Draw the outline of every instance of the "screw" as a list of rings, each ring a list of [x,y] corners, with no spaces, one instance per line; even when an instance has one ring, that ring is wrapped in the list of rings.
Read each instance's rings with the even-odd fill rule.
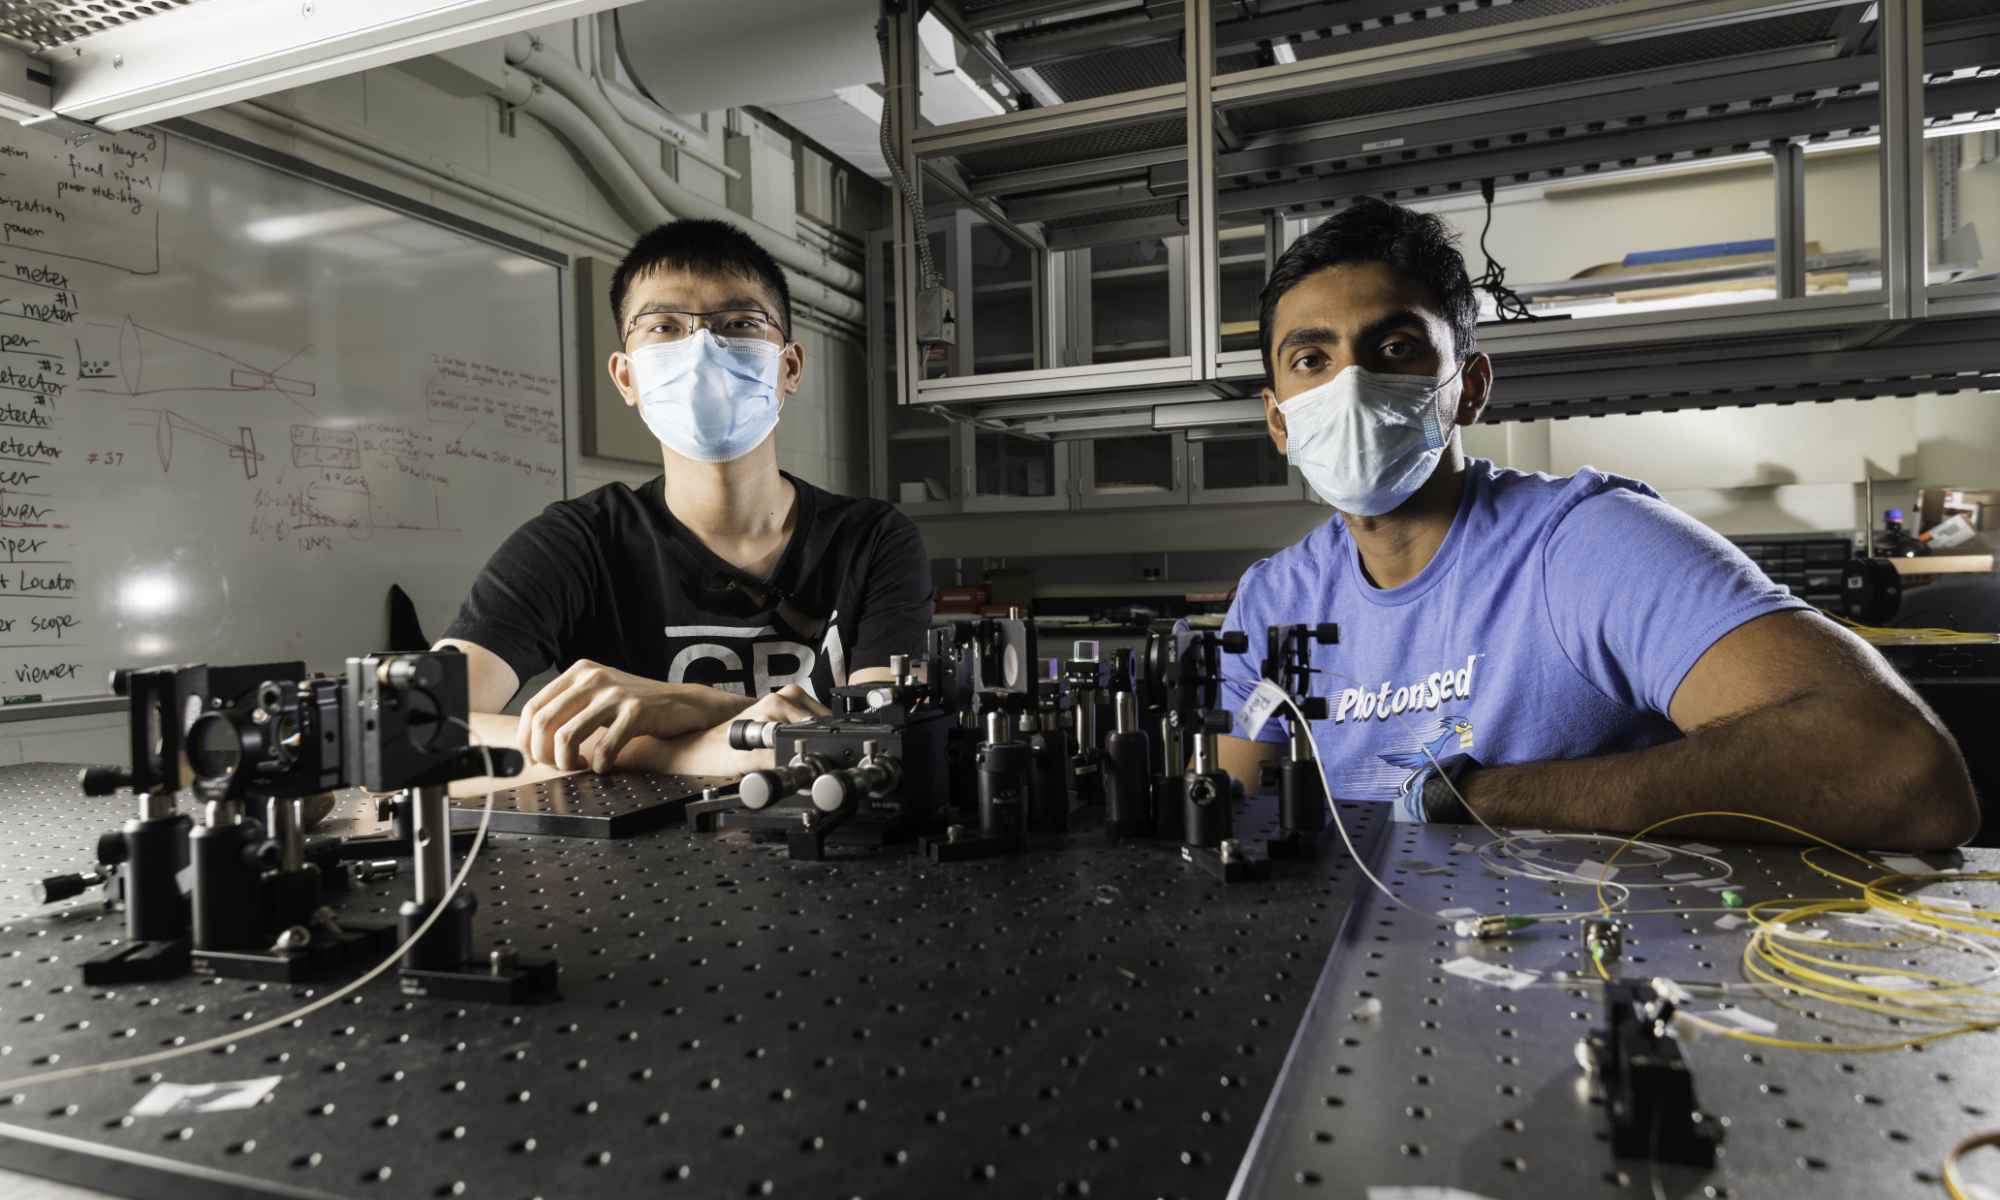
[[[714,787],[705,787],[702,793],[702,800],[705,802],[713,802],[719,798],[719,790]]]
[[[518,958],[517,952],[511,946],[493,949],[489,955],[489,965],[492,976],[503,976],[509,973],[515,968]]]
[[[123,63],[123,59],[122,55],[114,55],[112,61],[113,68],[122,68]]]
[[[1239,842],[1235,839],[1224,839],[1218,846],[1220,861],[1226,864],[1234,863],[1238,859],[1240,847]]]
[[[301,6],[301,16],[308,17],[312,16],[315,10],[315,5],[312,0],[306,0]]]
[[[946,842],[955,844],[964,840],[966,832],[965,826],[958,824],[949,825],[946,831]]]
[[[282,932],[274,943],[274,949],[280,952],[303,948],[311,942],[310,934],[306,928],[295,925]]]

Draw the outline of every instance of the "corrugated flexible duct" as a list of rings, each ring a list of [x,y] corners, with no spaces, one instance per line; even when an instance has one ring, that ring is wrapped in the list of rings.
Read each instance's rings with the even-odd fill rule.
[[[527,35],[514,35],[505,44],[506,61],[547,86],[536,90],[521,106],[568,140],[602,175],[629,219],[642,228],[680,215],[729,221],[741,228],[787,269],[796,298],[835,317],[858,323],[865,319],[865,307],[856,297],[865,285],[860,273],[803,244],[680,185],[648,162],[647,148],[585,75],[556,56],[540,50]]]

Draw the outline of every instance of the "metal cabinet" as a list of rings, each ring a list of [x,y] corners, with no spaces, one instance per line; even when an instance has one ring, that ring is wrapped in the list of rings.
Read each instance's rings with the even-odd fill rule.
[[[1191,477],[1191,500],[1198,504],[1251,503],[1310,499],[1310,493],[1298,471],[1279,453],[1267,434],[1261,432],[1202,438],[1188,443],[1189,473]]]
[[[870,315],[868,358],[871,492],[876,498],[891,501],[909,515],[938,515],[960,511],[960,442],[957,426],[931,410],[897,404],[898,356],[894,353],[893,268],[890,230],[872,234],[868,243],[867,298]],[[944,233],[933,234],[933,250],[942,258],[950,257]]]
[[[966,426],[957,430],[962,476],[962,510],[968,512],[1005,512],[1063,510],[1071,507],[1070,469],[1071,457],[1067,443]]]
[[[1075,471],[1077,507],[1085,509],[1175,506],[1189,501],[1187,447],[1184,435],[1173,433],[1141,433],[1100,437],[1069,443]]]

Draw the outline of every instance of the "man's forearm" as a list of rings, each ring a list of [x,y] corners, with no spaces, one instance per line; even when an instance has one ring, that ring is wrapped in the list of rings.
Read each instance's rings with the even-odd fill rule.
[[[771,750],[740,751],[730,748],[727,738],[728,721],[719,726],[664,739],[648,737],[635,738],[622,749],[617,760],[617,769],[691,775],[738,777],[753,771],[774,766],[774,754]]]
[[[1799,697],[1693,733],[1677,742],[1611,756],[1481,769],[1466,779],[1465,801],[1487,822],[1506,826],[1632,832],[1671,817],[1694,812],[1735,811],[1782,822],[1850,847],[1928,849],[1954,844],[1967,836],[1963,817],[1972,802],[1963,764],[1944,736],[1919,720],[1880,719],[1880,710],[1849,697]],[[1708,817],[1677,822],[1660,831],[1662,836],[1700,836],[1759,841],[1802,840],[1763,822]]]

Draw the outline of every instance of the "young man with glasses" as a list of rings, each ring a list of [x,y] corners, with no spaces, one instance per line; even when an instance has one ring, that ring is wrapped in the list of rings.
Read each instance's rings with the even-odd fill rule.
[[[738,718],[797,720],[824,712],[832,686],[887,680],[890,655],[920,653],[931,616],[930,564],[915,526],[887,503],[837,496],[778,470],[774,432],[785,400],[797,392],[807,368],[804,348],[793,340],[789,290],[778,264],[742,231],[724,222],[683,220],[657,228],[639,241],[611,278],[610,303],[622,340],[607,364],[611,379],[660,443],[664,473],[636,489],[617,483],[550,506],[507,539],[482,571],[440,645],[467,653],[474,713],[497,713],[529,678],[555,666],[560,673],[528,700],[518,720],[483,718],[474,725],[491,739],[510,741],[529,757],[535,774],[620,768],[732,776],[769,764],[770,752],[731,751],[725,731]]]

